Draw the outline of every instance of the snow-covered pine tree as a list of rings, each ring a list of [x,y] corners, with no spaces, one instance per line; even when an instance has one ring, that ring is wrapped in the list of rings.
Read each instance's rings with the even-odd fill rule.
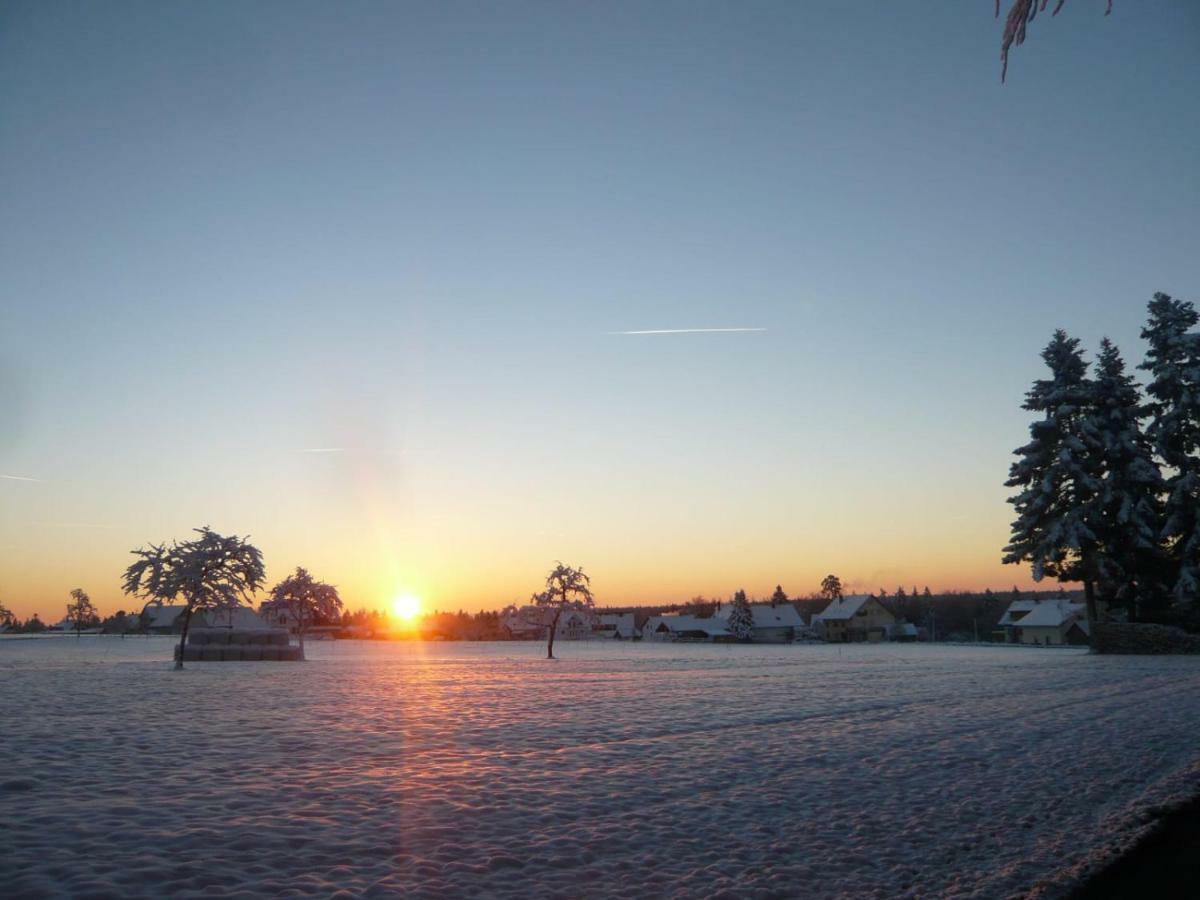
[[[1078,340],[1059,329],[1041,355],[1051,372],[1051,378],[1036,380],[1022,407],[1043,417],[1030,425],[1031,441],[1014,452],[1020,458],[1012,465],[1006,486],[1020,491],[1009,499],[1019,515],[1013,523],[1011,541],[1004,549],[1003,563],[1031,562],[1034,581],[1040,581],[1047,575],[1063,581],[1083,580],[1087,594],[1089,619],[1095,620],[1094,587],[1096,538],[1088,526],[1087,512],[1101,485],[1094,469],[1096,455],[1084,440],[1081,424],[1087,413],[1092,388]]]
[[[1200,592],[1200,337],[1190,331],[1200,318],[1191,302],[1176,300],[1164,293],[1156,293],[1148,306],[1150,319],[1140,335],[1150,343],[1145,361],[1140,367],[1152,375],[1146,390],[1149,399],[1142,411],[1150,420],[1146,430],[1157,454],[1167,468],[1165,483],[1167,493],[1162,534],[1173,569],[1173,597],[1180,606],[1193,607]]]
[[[1135,618],[1163,597],[1160,544],[1162,476],[1153,458],[1152,444],[1140,426],[1141,396],[1133,377],[1127,374],[1118,348],[1105,337],[1096,363],[1089,412],[1082,425],[1086,440],[1096,455],[1102,485],[1088,514],[1089,527],[1097,539],[1097,580],[1102,598],[1126,607]]]
[[[744,591],[740,590],[733,597],[727,621],[727,627],[730,633],[738,640],[747,640],[751,637],[753,629],[753,615]]]

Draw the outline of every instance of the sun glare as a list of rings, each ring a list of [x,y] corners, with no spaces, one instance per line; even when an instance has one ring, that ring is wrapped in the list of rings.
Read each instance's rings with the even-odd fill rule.
[[[409,623],[421,614],[421,603],[420,598],[412,594],[405,593],[395,598],[392,605],[393,614],[398,618]]]

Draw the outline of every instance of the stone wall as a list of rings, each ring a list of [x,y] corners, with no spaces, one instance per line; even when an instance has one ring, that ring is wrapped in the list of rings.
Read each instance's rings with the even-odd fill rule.
[[[1095,652],[1110,654],[1185,654],[1200,653],[1200,635],[1190,634],[1176,627],[1152,624],[1118,623],[1092,624],[1092,645]]]

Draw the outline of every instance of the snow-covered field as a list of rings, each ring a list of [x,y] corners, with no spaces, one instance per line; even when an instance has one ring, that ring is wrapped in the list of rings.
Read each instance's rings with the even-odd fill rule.
[[[169,639],[83,637],[0,641],[0,889],[6,897],[65,896],[554,896],[894,897],[1052,895],[1138,833],[1155,808],[1200,788],[1200,658],[1095,658],[1079,650],[928,646],[689,646],[560,643],[561,661],[546,662],[537,644],[314,644],[307,663],[194,664],[182,673],[171,672]]]

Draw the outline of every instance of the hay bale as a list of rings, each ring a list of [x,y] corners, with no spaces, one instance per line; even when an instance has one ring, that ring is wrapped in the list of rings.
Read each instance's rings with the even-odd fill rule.
[[[298,661],[302,660],[301,650],[299,646],[279,647],[279,658],[283,661]]]
[[[242,661],[244,657],[243,653],[244,645],[232,644],[222,648],[222,661]]]
[[[216,661],[218,662],[222,660],[222,646],[209,644],[199,648],[201,654],[199,658],[203,661]]]
[[[242,647],[243,660],[248,661],[261,661],[263,657],[262,654],[263,649],[261,644],[252,644]]]
[[[279,660],[279,656],[280,648],[274,645],[261,645],[261,656],[263,661],[275,661]]]
[[[255,632],[241,631],[231,632],[230,639],[231,644],[243,646],[258,642],[258,636]]]
[[[277,646],[288,646],[290,640],[290,636],[288,632],[283,630],[268,632],[270,643]]]
[[[187,644],[203,645],[209,643],[209,632],[202,630],[190,630],[187,639]]]
[[[217,645],[221,646],[226,645],[230,642],[230,631],[223,629],[215,629],[208,632],[207,644],[212,645]]]
[[[183,658],[185,662],[189,661],[193,662],[202,660],[203,648],[199,646],[194,646],[189,644],[184,649]],[[178,661],[178,646],[176,646],[176,658]]]

